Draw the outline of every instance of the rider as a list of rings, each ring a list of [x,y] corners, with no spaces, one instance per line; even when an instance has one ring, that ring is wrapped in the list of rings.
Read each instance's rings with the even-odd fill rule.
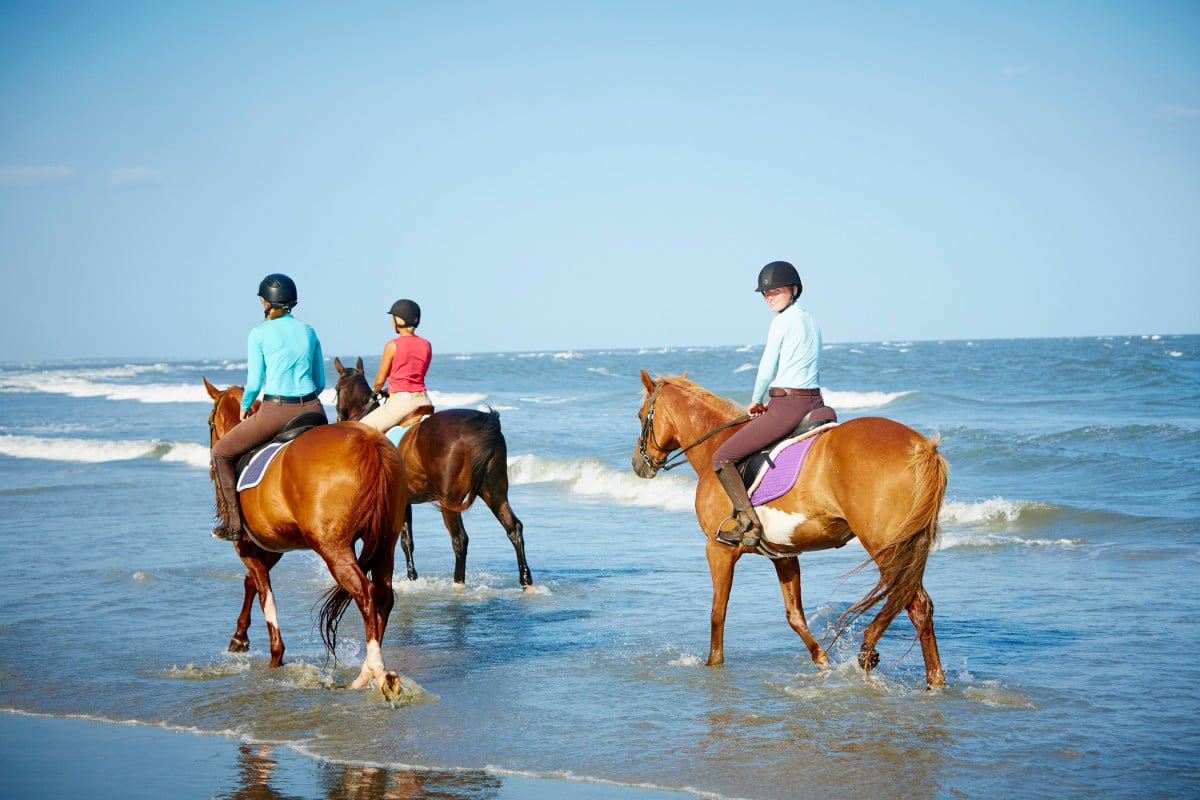
[[[801,280],[794,266],[786,261],[774,261],[763,267],[759,274],[757,289],[776,316],[772,319],[755,381],[749,413],[752,418],[716,450],[711,463],[734,508],[734,526],[730,530],[718,529],[717,540],[727,545],[757,547],[762,535],[762,527],[735,463],[788,435],[810,411],[824,405],[819,386],[821,335],[816,320],[797,303],[802,290]]]
[[[212,534],[215,538],[232,541],[242,539],[243,526],[236,488],[235,462],[242,454],[270,439],[293,417],[306,412],[326,413],[318,395],[326,387],[321,344],[314,330],[290,313],[298,301],[296,285],[288,275],[272,273],[260,282],[258,295],[261,299],[265,321],[253,328],[248,337],[248,372],[241,405],[240,422],[211,447],[212,472],[216,488],[218,523]],[[260,390],[264,392],[259,409],[251,415],[251,407]]]
[[[418,303],[408,299],[398,299],[389,309],[396,337],[385,344],[380,366],[373,384],[373,391],[379,393],[386,383],[388,392],[387,400],[359,421],[385,432],[397,425],[418,408],[430,405],[425,383],[425,379],[432,355],[430,342],[414,332],[420,322],[421,311]]]

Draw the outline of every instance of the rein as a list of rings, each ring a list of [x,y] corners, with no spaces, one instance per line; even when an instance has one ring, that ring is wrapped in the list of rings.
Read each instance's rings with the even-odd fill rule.
[[[686,462],[686,455],[689,450],[702,443],[717,433],[728,428],[745,423],[751,419],[750,415],[744,414],[715,427],[687,446],[681,448],[673,457],[671,451],[659,444],[652,428],[655,403],[663,384],[659,383],[655,388],[650,398],[646,414],[643,420],[641,435],[638,442],[639,454],[655,471],[668,471]],[[649,454],[646,447],[648,441],[661,451],[667,454],[663,459]]]

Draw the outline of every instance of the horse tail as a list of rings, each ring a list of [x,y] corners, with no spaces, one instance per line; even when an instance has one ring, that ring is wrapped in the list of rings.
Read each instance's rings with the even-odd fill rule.
[[[497,467],[507,468],[507,447],[501,428],[498,412],[489,407],[487,412],[479,412],[468,419],[466,426],[474,449],[474,454],[470,470],[470,479],[466,495],[455,503],[448,498],[441,498],[439,505],[443,508],[455,512],[462,513],[472,505],[482,489],[486,485],[488,477]]]
[[[895,542],[876,553],[873,558],[879,569],[879,580],[867,595],[844,612],[839,618],[837,625],[839,632],[881,601],[886,600],[877,618],[885,629],[898,614],[911,603],[922,585],[926,562],[940,535],[939,518],[949,477],[949,465],[938,449],[940,437],[928,438],[921,436],[913,444],[908,466],[914,473],[912,507],[899,529],[899,534]]]
[[[359,434],[351,438],[347,460],[353,467],[358,488],[346,518],[358,521],[356,539],[362,538],[357,562],[364,574],[370,578],[381,558],[392,558],[397,531],[393,529],[396,512],[393,502],[398,484],[405,485],[402,462],[397,448],[383,435],[375,432]],[[322,639],[331,653],[336,653],[337,627],[353,597],[338,584],[322,595],[324,602],[319,613],[319,624]]]

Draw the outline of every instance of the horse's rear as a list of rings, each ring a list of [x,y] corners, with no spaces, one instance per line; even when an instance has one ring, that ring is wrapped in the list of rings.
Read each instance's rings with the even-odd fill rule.
[[[411,503],[434,502],[439,506],[455,552],[454,584],[465,584],[465,566],[469,540],[462,521],[462,513],[472,505],[476,497],[481,498],[504,528],[516,552],[520,584],[528,589],[533,583],[525,555],[522,524],[513,511],[508,500],[507,447],[497,412],[446,408],[414,424],[402,437],[398,449],[405,465]],[[412,557],[411,525],[406,524],[401,540],[410,579],[417,577]]]
[[[350,422],[319,426],[308,431],[284,448],[258,487],[241,492],[242,511],[256,543],[266,549],[280,552],[298,549],[317,549],[316,544],[351,546],[360,533],[378,538],[394,549],[408,495],[403,465],[390,441],[369,426]]]
[[[883,606],[864,632],[860,661],[868,669],[879,660],[874,647],[901,609],[906,609],[918,634],[923,651],[929,687],[945,685],[933,627],[933,604],[923,586],[924,567],[939,535],[938,521],[948,480],[949,466],[938,450],[938,442],[890,419],[871,417],[847,421],[817,437],[797,487],[771,506],[806,515],[809,521],[797,526],[793,544],[802,547],[805,536],[821,528],[831,533],[830,539],[857,537],[879,570],[880,578],[870,592],[847,610],[840,621],[846,625],[882,601]]]

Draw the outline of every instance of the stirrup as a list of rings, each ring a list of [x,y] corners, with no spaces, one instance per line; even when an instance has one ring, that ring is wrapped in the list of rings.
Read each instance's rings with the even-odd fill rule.
[[[761,535],[753,533],[753,526],[735,515],[731,515],[719,524],[715,538],[721,543],[733,547],[745,546],[753,548],[757,547],[761,540]],[[736,525],[730,529],[724,529],[725,522],[733,521]]]

